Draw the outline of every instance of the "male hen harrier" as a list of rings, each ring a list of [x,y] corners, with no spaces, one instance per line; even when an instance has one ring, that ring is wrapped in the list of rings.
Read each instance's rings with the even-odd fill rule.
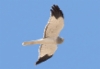
[[[57,5],[53,5],[51,11],[51,15],[47,25],[44,31],[44,37],[41,39],[31,41],[25,42],[24,42],[21,44],[25,46],[28,45],[37,44],[41,44],[39,50],[39,57],[37,63],[36,61],[36,65],[47,60],[48,59],[52,57],[55,52],[57,48],[57,44],[61,44],[64,40],[63,38],[59,37],[59,34],[62,29],[64,26],[64,18],[62,10],[60,10],[60,9]]]

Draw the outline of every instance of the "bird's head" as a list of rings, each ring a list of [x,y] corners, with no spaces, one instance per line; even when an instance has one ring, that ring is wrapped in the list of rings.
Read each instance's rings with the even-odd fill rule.
[[[63,43],[64,39],[60,37],[58,37],[57,40],[57,44],[59,44]]]

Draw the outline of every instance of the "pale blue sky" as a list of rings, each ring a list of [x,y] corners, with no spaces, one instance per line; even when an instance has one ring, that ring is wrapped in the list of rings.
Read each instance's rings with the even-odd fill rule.
[[[100,69],[100,0],[0,0],[0,69]],[[58,49],[52,58],[36,66],[34,65],[37,60],[38,56],[38,51],[39,45],[38,45],[23,47],[22,44],[23,41],[33,40],[37,39],[42,38],[45,25],[46,25],[50,15],[50,9],[53,4],[57,4],[60,7],[64,14],[65,20],[65,24],[64,28],[61,33],[60,36],[64,38],[65,39],[64,43],[58,46]]]

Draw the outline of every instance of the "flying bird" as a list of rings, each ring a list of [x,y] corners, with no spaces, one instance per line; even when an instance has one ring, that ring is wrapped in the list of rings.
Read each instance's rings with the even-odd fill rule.
[[[53,5],[51,9],[50,10],[51,12],[49,20],[44,30],[43,38],[41,39],[36,40],[28,41],[22,43],[23,46],[36,44],[40,44],[40,47],[38,51],[39,51],[38,61],[37,59],[36,64],[36,65],[41,63],[42,62],[46,61],[47,60],[52,57],[55,52],[57,49],[57,45],[62,43],[64,40],[64,39],[59,36],[61,30],[63,29],[64,25],[64,16],[62,11],[59,7],[58,5]]]

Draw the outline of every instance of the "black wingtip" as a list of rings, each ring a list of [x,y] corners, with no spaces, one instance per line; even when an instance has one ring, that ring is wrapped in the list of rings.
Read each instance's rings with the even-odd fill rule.
[[[47,55],[42,56],[44,57],[39,58],[35,65],[40,64],[40,63],[45,61],[52,57],[53,55],[50,56],[46,54]]]
[[[60,10],[59,6],[54,4],[52,7],[51,11],[51,15],[55,17],[56,19],[60,17],[61,17],[65,18],[64,17],[62,10]]]

